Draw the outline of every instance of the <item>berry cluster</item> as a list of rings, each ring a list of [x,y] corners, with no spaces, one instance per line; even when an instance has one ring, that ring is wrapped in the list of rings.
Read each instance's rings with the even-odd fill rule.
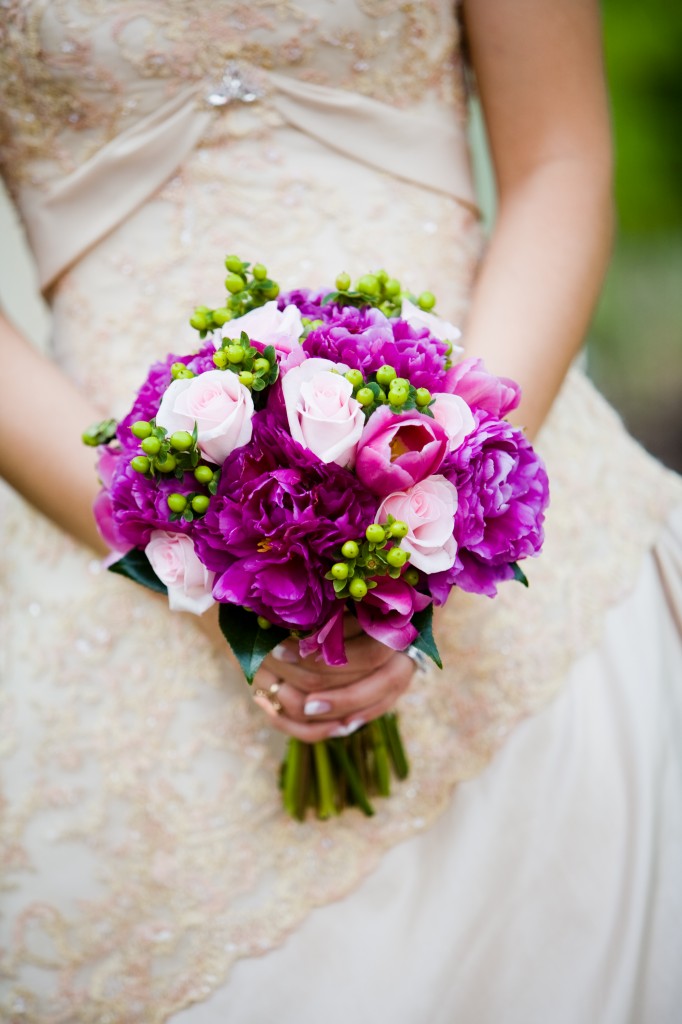
[[[352,369],[346,372],[344,376],[352,384],[354,397],[362,406],[367,419],[379,406],[388,404],[394,414],[415,409],[429,416],[433,417],[430,407],[433,402],[431,392],[425,387],[415,388],[406,377],[399,377],[394,367],[385,365],[365,379],[360,369]]]
[[[403,297],[410,298],[423,310],[427,312],[434,308],[436,300],[431,292],[426,291],[416,298],[402,288],[401,283],[395,278],[390,277],[384,269],[375,273],[362,275],[353,288],[350,276],[345,272],[338,275],[335,281],[336,290],[325,296],[322,303],[333,302],[342,305],[364,306],[370,305],[380,309],[388,317],[400,316]]]
[[[196,307],[190,321],[190,325],[199,332],[201,339],[205,337],[207,333],[222,326],[227,322],[243,315],[251,310],[277,298],[280,290],[278,284],[268,277],[267,270],[263,264],[257,263],[252,266],[235,255],[228,255],[225,259],[225,266],[228,272],[224,282],[228,294],[224,305],[215,309],[202,305]]]
[[[213,357],[213,362],[218,369],[232,371],[238,374],[239,380],[244,386],[256,392],[262,391],[268,386],[274,383],[278,376],[278,367],[275,348],[271,346],[266,347],[263,353],[253,347],[246,333],[242,332],[239,340],[223,339],[222,344]]]
[[[414,586],[419,580],[419,572],[410,566],[403,572],[410,555],[399,545],[408,532],[408,524],[389,515],[385,524],[374,523],[367,527],[362,541],[347,540],[341,548],[339,559],[325,575],[325,579],[332,581],[336,596],[341,599],[352,598],[357,601],[362,600],[370,590],[378,586],[372,578],[388,575],[395,580],[402,575],[406,582]]]
[[[157,426],[154,420],[148,421],[140,420],[132,424],[130,430],[139,441],[143,454],[132,457],[130,464],[134,471],[149,477],[172,474],[181,481],[187,472],[192,472],[196,482],[206,489],[187,494],[173,493],[167,498],[171,522],[182,518],[189,522],[205,513],[210,503],[209,494],[216,494],[220,471],[201,462],[201,453],[197,444],[196,425],[192,435],[187,431],[177,431],[168,436],[164,428]]]

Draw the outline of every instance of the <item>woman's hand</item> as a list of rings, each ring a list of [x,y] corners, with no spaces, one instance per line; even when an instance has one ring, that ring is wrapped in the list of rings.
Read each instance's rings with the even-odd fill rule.
[[[404,653],[395,651],[360,632],[356,620],[349,618],[346,641],[347,664],[342,666],[328,666],[311,656],[302,660],[298,654],[298,644],[292,640],[284,641],[266,660],[254,679],[254,700],[267,713],[274,728],[306,742],[314,742],[331,737],[349,735],[361,726],[390,710],[398,698],[408,687],[415,670],[414,661]]]
[[[389,711],[409,685],[415,671],[414,661],[404,653],[394,651],[362,632],[355,618],[347,616],[344,629],[347,664],[340,666],[328,666],[313,656],[303,659],[298,655],[298,643],[294,639],[283,641],[266,659],[254,679],[252,691],[255,702],[268,716],[274,728],[307,742],[314,742],[334,736],[348,736],[362,725]],[[227,652],[228,647],[218,625],[217,605],[198,619],[199,625],[217,649]]]

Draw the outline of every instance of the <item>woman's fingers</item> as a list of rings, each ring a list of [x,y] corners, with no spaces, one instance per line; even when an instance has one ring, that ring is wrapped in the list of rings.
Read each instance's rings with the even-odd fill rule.
[[[281,731],[310,742],[336,735],[348,735],[362,724],[389,710],[408,687],[414,671],[414,663],[404,654],[392,652],[388,661],[373,672],[358,681],[311,693],[306,692],[279,678],[269,670],[261,670],[256,678],[254,695],[260,707],[270,716],[272,725]]]
[[[298,658],[296,642],[286,641],[277,647],[265,661],[265,666],[279,677],[302,691],[309,693],[334,687],[344,687],[353,682],[360,680],[390,660],[396,652],[365,634],[361,634],[346,640],[347,663],[340,666],[329,666],[311,656],[304,659]]]

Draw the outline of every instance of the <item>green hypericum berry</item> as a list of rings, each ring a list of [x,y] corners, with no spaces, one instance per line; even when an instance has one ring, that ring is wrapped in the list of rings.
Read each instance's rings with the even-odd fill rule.
[[[157,437],[151,436],[141,441],[141,449],[148,455],[154,456],[159,452],[161,445],[160,441]]]
[[[409,390],[409,382],[406,378],[402,377],[395,377],[390,386],[391,389],[397,388],[398,389],[405,389]]]
[[[430,291],[425,291],[417,298],[417,303],[420,308],[425,311],[430,311],[435,306],[436,302],[435,296]]]
[[[408,535],[409,529],[408,525],[404,521],[396,520],[388,527],[388,536],[394,538],[401,539]]]
[[[357,290],[369,296],[377,296],[379,293],[380,287],[378,279],[375,275],[365,275],[357,282]]]
[[[363,387],[358,390],[355,396],[359,403],[364,406],[370,406],[374,401],[374,393],[369,387]]]
[[[269,360],[263,357],[259,357],[254,360],[253,366],[255,371],[264,373],[270,370],[271,366]]]
[[[258,263],[253,266],[252,271],[253,276],[255,280],[261,281],[267,279],[267,269],[262,263]]]
[[[416,586],[419,581],[419,572],[415,568],[411,567],[405,571],[402,577],[405,582],[411,586]]]
[[[225,287],[231,294],[235,294],[243,290],[246,284],[244,278],[237,273],[229,273],[225,280]]]
[[[227,346],[226,352],[227,358],[230,364],[238,364],[243,362],[245,354],[245,352],[241,345],[235,343]]]
[[[187,498],[183,495],[179,493],[173,493],[168,496],[167,501],[168,506],[173,513],[183,513],[187,506]]]
[[[409,392],[406,390],[394,391],[390,390],[389,393],[389,403],[396,406],[400,406],[406,403],[409,397]]]
[[[170,473],[175,470],[177,463],[176,457],[169,453],[168,453],[163,461],[159,460],[158,458],[154,460],[154,464],[158,471],[162,473]]]
[[[356,369],[351,369],[344,374],[345,378],[349,381],[354,389],[362,387],[364,380],[363,376],[360,370]]]
[[[213,480],[214,473],[208,465],[199,465],[194,471],[194,477],[199,483],[208,484]]]
[[[350,559],[357,557],[359,553],[359,546],[355,541],[349,540],[344,543],[341,550],[344,557]]]
[[[176,431],[168,439],[172,447],[178,451],[186,451],[192,447],[193,441],[192,435],[187,431]]]
[[[175,376],[175,379],[189,379],[194,377],[195,373],[187,367],[183,367],[183,369],[178,371]]]
[[[394,278],[389,278],[384,284],[384,290],[387,296],[392,297],[399,295],[401,288],[400,282]]]
[[[239,274],[243,271],[243,262],[237,255],[228,255],[225,259],[225,268],[229,271]]]
[[[209,506],[210,500],[206,495],[195,495],[191,500],[191,506],[194,511],[200,514],[203,514]]]
[[[378,280],[381,284],[385,284],[389,278],[388,274],[384,269],[377,271],[376,276]]]
[[[367,593],[368,589],[366,583],[361,578],[353,578],[349,585],[349,591],[352,597],[357,600],[361,600]]]
[[[273,282],[272,286],[265,292],[266,297],[271,300],[276,298],[279,294],[280,289],[277,283]]]
[[[391,566],[399,568],[404,565],[408,558],[407,552],[397,547],[392,547],[385,555],[387,561]]]
[[[426,388],[417,388],[416,395],[415,399],[418,406],[427,406],[430,402],[432,397],[430,391]]]
[[[338,580],[345,580],[349,574],[349,566],[344,562],[340,562],[334,564],[331,568],[331,573],[334,578]]]
[[[254,381],[254,374],[250,371],[243,370],[239,373],[238,378],[241,384],[247,387],[251,387]]]
[[[390,385],[397,377],[396,369],[389,365],[385,365],[380,367],[376,374],[376,380],[378,384],[385,386]]]
[[[147,473],[150,467],[150,460],[145,456],[136,456],[131,460],[130,464],[134,471],[143,474]]]
[[[336,287],[339,291],[348,291],[350,287],[351,283],[351,278],[347,273],[343,272],[337,276],[335,283]]]
[[[231,312],[224,306],[213,311],[212,316],[213,322],[216,326],[221,327],[232,318]]]
[[[195,312],[189,321],[190,325],[195,329],[200,331],[205,330],[209,327],[209,322],[205,313]]]
[[[374,544],[382,544],[386,538],[385,530],[378,524],[372,524],[366,528],[365,534],[368,541]]]
[[[131,425],[130,429],[134,436],[141,440],[149,437],[152,431],[151,424],[147,421],[137,421]]]
[[[260,628],[264,630],[268,630],[272,627],[272,623],[264,617],[259,615],[257,618],[257,623]]]
[[[185,363],[180,362],[176,362],[171,365],[171,377],[174,379],[178,379],[182,373],[183,374],[186,369]]]
[[[226,353],[224,349],[220,349],[214,353],[212,359],[216,367],[220,369],[224,369],[228,363],[228,358]]]

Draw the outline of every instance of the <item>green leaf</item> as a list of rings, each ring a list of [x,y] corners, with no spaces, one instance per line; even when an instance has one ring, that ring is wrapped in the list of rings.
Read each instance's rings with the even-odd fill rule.
[[[336,596],[341,595],[347,586],[347,580],[338,580],[331,577],[333,581],[333,586]]]
[[[514,574],[514,579],[522,584],[523,586],[527,587],[529,586],[529,582],[526,576],[519,566],[517,562],[514,562],[510,564]]]
[[[83,432],[82,437],[83,443],[89,446],[97,446],[106,444],[115,437],[117,426],[117,421],[113,419],[108,419],[92,424]]]
[[[432,659],[441,670],[443,667],[439,652],[434,638],[432,629],[433,613],[433,606],[431,603],[422,611],[414,615],[412,619],[412,624],[418,631],[419,635],[412,645]]]
[[[289,632],[281,627],[273,626],[266,630],[261,629],[257,621],[257,615],[253,612],[247,612],[244,608],[229,604],[219,604],[219,624],[222,632],[236,657],[249,684],[253,682],[254,677],[263,660],[274,647],[289,636]]]
[[[139,549],[133,549],[118,561],[109,566],[109,570],[128,578],[158,593],[167,594],[167,587],[155,574],[145,552]]]

